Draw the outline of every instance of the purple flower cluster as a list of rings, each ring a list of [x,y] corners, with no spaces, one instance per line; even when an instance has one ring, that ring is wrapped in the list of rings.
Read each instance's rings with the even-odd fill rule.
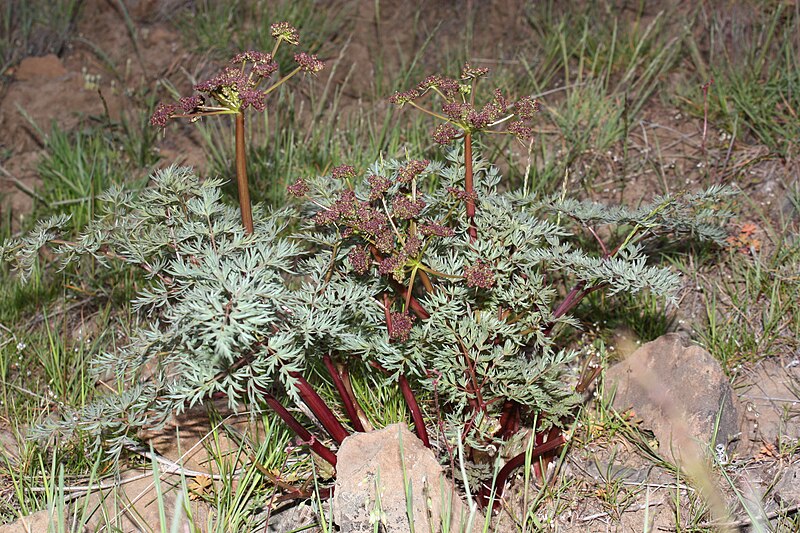
[[[370,267],[370,257],[367,251],[362,247],[354,247],[348,254],[348,261],[355,272],[360,275],[366,274]]]
[[[266,94],[262,91],[251,89],[247,89],[240,91],[239,96],[241,104],[241,109],[246,109],[247,107],[251,107],[260,112],[266,110]]]
[[[442,124],[439,124],[435,129],[432,135],[433,140],[438,144],[443,145],[450,144],[453,140],[459,136],[461,132],[450,123],[446,123]]]
[[[495,284],[494,275],[488,264],[487,264],[482,261],[478,261],[473,265],[468,266],[464,268],[464,277],[468,286],[486,289],[490,288]]]
[[[463,68],[461,74],[461,79],[464,80],[476,79],[485,76],[489,72],[489,68],[475,68],[471,67],[469,63],[466,63]]]
[[[516,116],[523,120],[531,120],[539,110],[539,102],[530,96],[526,96],[519,99],[514,105]]]
[[[529,126],[525,124],[522,120],[510,122],[506,130],[511,133],[521,140],[530,139],[533,135],[533,129]]]
[[[451,237],[455,235],[455,230],[451,227],[431,222],[420,225],[419,230],[422,235],[427,236],[447,237]]]
[[[306,182],[302,179],[298,179],[292,184],[287,187],[287,192],[292,196],[299,198],[304,196],[308,193],[310,189]]]
[[[273,57],[271,54],[259,51],[246,51],[236,54],[230,61],[231,63],[236,64],[247,62],[257,63],[269,63],[273,62]]]
[[[355,178],[357,174],[356,170],[353,166],[347,165],[340,165],[332,169],[332,177],[335,179],[351,179]]]
[[[248,87],[251,83],[249,79],[241,73],[240,69],[229,67],[225,67],[220,73],[196,85],[194,89],[198,91],[211,94],[216,93],[225,88],[233,89],[237,91]]]
[[[323,62],[318,59],[316,55],[310,54],[303,52],[295,55],[294,58],[295,62],[299,65],[301,71],[313,73],[319,73],[324,67]]]
[[[406,240],[403,246],[402,253],[410,257],[414,257],[418,255],[422,248],[423,242],[415,235],[410,235]]]
[[[395,341],[404,342],[408,340],[413,326],[414,318],[413,316],[407,313],[403,313],[391,312],[390,317],[392,327],[390,330],[390,339]]]
[[[271,25],[270,28],[271,36],[277,40],[286,42],[293,45],[299,45],[299,34],[297,29],[287,22],[279,22]]]
[[[538,108],[538,102],[530,97],[525,97],[512,104],[499,89],[495,89],[491,100],[481,107],[473,105],[471,97],[468,102],[466,97],[474,88],[474,81],[488,74],[489,68],[475,68],[468,63],[462,68],[461,81],[435,75],[429,76],[412,89],[394,94],[390,99],[391,103],[401,106],[419,98],[431,90],[440,94],[444,100],[441,107],[442,112],[447,122],[433,129],[432,137],[437,144],[444,145],[449,144],[463,133],[467,134],[484,130],[513,117],[509,114],[512,107],[516,120],[510,124],[505,133],[511,134],[521,139],[531,138],[533,132],[527,121],[531,121]]]
[[[150,119],[150,124],[153,126],[162,128],[166,126],[167,121],[175,114],[177,107],[173,104],[169,104],[159,103]]]
[[[367,177],[367,181],[370,186],[369,199],[370,202],[377,201],[391,187],[392,183],[390,179],[383,176],[375,175],[371,175]]]
[[[463,189],[458,188],[454,187],[448,187],[447,189],[450,194],[456,198],[465,202],[470,200],[475,201],[477,200],[477,193],[473,192],[469,193]]]
[[[398,281],[402,281],[403,275],[403,269],[408,258],[403,253],[398,255],[393,255],[382,259],[378,265],[379,271],[382,275],[392,274]]]
[[[406,184],[409,183],[426,169],[431,162],[428,160],[410,160],[407,164],[399,169],[397,177],[398,182]]]
[[[192,113],[197,111],[199,107],[203,105],[205,101],[204,97],[201,95],[192,95],[194,96],[184,97],[180,98],[178,106],[186,113]]]
[[[420,93],[416,90],[412,89],[405,91],[396,93],[389,98],[389,102],[400,107],[401,107],[407,103],[414,100],[420,96]]]
[[[426,205],[425,201],[421,199],[413,200],[407,196],[396,196],[392,202],[392,214],[397,218],[405,220],[409,220],[415,218],[419,215]]]

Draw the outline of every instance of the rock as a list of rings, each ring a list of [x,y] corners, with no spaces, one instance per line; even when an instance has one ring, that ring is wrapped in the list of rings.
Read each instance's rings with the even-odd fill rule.
[[[379,516],[386,532],[411,532],[406,501],[406,486],[410,486],[415,531],[442,532],[442,509],[450,509],[450,531],[465,531],[470,511],[467,505],[462,501],[451,483],[444,475],[442,469],[432,451],[424,446],[418,438],[410,432],[405,424],[393,424],[381,430],[354,434],[345,439],[337,454],[337,474],[334,493],[333,514],[335,523],[339,525],[341,533],[370,532],[375,530],[375,522]],[[483,531],[484,516],[476,510],[471,531]],[[380,503],[376,502],[376,494],[380,495]]]
[[[746,424],[743,429],[743,440],[750,441],[752,453],[757,453],[765,443],[781,446],[800,441],[800,426],[795,421],[800,413],[800,398],[797,394],[796,384],[800,381],[800,364],[797,358],[789,362],[772,359],[765,359],[753,367],[746,370],[740,381],[738,390],[745,407]]]
[[[38,533],[47,532],[51,522],[48,510],[43,510],[21,518],[11,523],[0,526],[0,533]]]
[[[608,369],[605,377],[607,397],[613,394],[613,407],[621,412],[632,409],[635,419],[641,419],[644,427],[652,430],[658,442],[659,452],[666,458],[682,462],[695,459],[715,443],[724,445],[730,451],[740,435],[739,406],[728,380],[719,364],[707,351],[696,345],[691,345],[685,336],[673,333],[665,335],[644,345],[627,358]]]
[[[800,505],[800,464],[793,464],[788,466],[775,486],[773,491],[773,495],[778,502],[789,506]]]
[[[167,531],[175,524],[180,524],[171,530],[182,533],[205,529],[209,520],[209,509],[205,503],[197,501],[188,502],[192,517],[187,516],[186,508],[187,504],[182,495],[181,480],[179,476],[162,476],[160,483],[166,523],[161,525],[159,514],[159,503],[152,474],[148,471],[139,471],[134,470],[123,473],[116,488],[91,493],[73,503],[71,509],[86,531]]]
[[[59,78],[67,74],[67,71],[57,56],[53,54],[49,54],[41,57],[27,57],[21,61],[15,72],[15,79],[22,81],[52,78]]]

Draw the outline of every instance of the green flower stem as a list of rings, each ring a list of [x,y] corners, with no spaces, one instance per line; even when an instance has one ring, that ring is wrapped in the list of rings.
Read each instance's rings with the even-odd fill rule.
[[[235,161],[239,201],[243,225],[246,233],[251,234],[254,232],[254,228],[247,175],[246,170],[246,154],[245,131],[244,114],[240,111],[235,116]]]
[[[272,92],[295,75],[301,70],[301,67],[296,67],[295,69],[285,76],[279,80],[273,85],[266,89],[263,93],[265,96]]]
[[[422,112],[432,116],[449,123],[453,122],[445,116],[434,112],[424,108],[412,101],[408,101],[409,104]]]

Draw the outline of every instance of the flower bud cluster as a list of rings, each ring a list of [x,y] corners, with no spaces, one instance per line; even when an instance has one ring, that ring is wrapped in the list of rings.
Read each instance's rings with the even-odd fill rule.
[[[178,104],[160,103],[153,114],[150,121],[153,126],[164,127],[170,118],[185,116],[193,119],[214,114],[239,113],[248,108],[261,112],[266,109],[266,96],[276,87],[298,72],[308,72],[314,74],[322,70],[325,65],[314,55],[303,52],[295,54],[294,58],[297,65],[294,71],[263,89],[261,85],[267,85],[279,68],[274,56],[280,44],[284,42],[290,45],[299,45],[299,35],[296,29],[287,22],[282,22],[271,25],[271,34],[277,41],[274,50],[270,53],[253,50],[237,53],[230,61],[231,65],[225,67],[216,75],[194,86],[194,90],[202,94],[180,98]]]
[[[412,89],[395,93],[388,101],[400,107],[408,104],[421,108],[416,102],[428,93],[437,93],[442,100],[441,113],[426,111],[447,121],[436,126],[432,133],[432,138],[437,144],[446,145],[468,133],[474,133],[498,126],[507,121],[508,125],[502,133],[510,134],[522,140],[529,139],[534,133],[529,123],[538,109],[538,103],[532,97],[524,97],[515,102],[510,102],[498,88],[494,91],[492,99],[482,106],[475,105],[472,94],[477,80],[487,75],[489,68],[475,68],[466,63],[463,68],[459,80],[436,75],[429,76]]]

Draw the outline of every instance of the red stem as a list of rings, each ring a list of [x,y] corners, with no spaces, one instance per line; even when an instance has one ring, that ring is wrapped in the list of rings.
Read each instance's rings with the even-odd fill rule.
[[[259,387],[259,392],[264,396],[265,400],[271,409],[286,423],[288,427],[298,435],[298,437],[310,446],[312,450],[323,459],[335,467],[337,462],[335,454],[321,442],[317,439],[304,427],[297,420],[274,396]]]
[[[407,405],[411,413],[417,435],[426,447],[431,448],[430,443],[425,423],[421,411],[408,381],[404,376],[400,376],[398,380],[401,390]]]
[[[351,423],[356,431],[360,432],[364,432],[365,430],[358,415],[358,411],[356,407],[357,400],[351,396],[345,384],[330,355],[330,354],[323,355],[323,361],[332,379],[342,401]]]
[[[464,137],[465,177],[465,191],[467,196],[466,205],[466,213],[469,224],[468,234],[469,232],[470,242],[474,242],[477,238],[477,229],[475,225],[474,219],[476,211],[474,193],[474,183],[472,153],[471,133],[466,133]]]
[[[525,464],[527,452],[522,452],[508,461],[499,472],[496,478],[494,486],[496,491],[493,508],[498,508],[506,484],[513,471]],[[559,435],[540,445],[535,446],[532,451],[531,456],[532,460],[541,456],[546,453],[554,450],[566,443],[566,439],[563,434]],[[484,484],[477,496],[479,504],[484,508],[488,505],[490,498],[492,489],[491,484]]]
[[[245,131],[244,114],[240,112],[235,115],[235,162],[238,194],[242,220],[243,225],[246,233],[252,234],[254,229],[246,169]]]
[[[335,441],[339,444],[349,435],[347,431],[338,419],[313,388],[298,372],[289,372],[289,375],[297,380],[298,393],[303,401],[318,419],[322,425]]]

